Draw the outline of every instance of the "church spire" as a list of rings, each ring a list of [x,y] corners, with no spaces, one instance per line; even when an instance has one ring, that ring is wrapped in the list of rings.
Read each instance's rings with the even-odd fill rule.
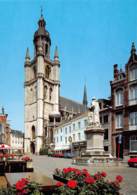
[[[27,48],[26,53],[25,60],[25,64],[23,65],[27,66],[30,65],[30,59],[31,61],[29,53],[29,48]]]
[[[132,62],[132,61],[136,60],[137,56],[136,55],[136,50],[134,42],[132,42],[131,50],[131,54],[128,62]]]
[[[30,59],[29,50],[29,48],[27,48],[26,53],[26,58],[25,56],[26,61],[28,59]]]
[[[56,45],[54,55],[54,60],[58,60],[59,58],[58,51],[58,47]]]
[[[132,42],[131,55],[135,55],[136,54],[136,50],[134,42]]]
[[[83,105],[84,105],[86,109],[87,107],[88,102],[87,99],[87,90],[86,85],[85,83],[84,88],[83,101]]]

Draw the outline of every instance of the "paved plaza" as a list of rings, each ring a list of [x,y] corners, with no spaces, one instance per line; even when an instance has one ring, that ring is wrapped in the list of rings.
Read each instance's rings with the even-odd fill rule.
[[[75,167],[80,169],[85,168],[91,173],[94,173],[98,171],[102,171],[103,170],[107,172],[108,178],[109,179],[115,179],[115,176],[118,175],[122,175],[124,178],[124,180],[121,186],[122,188],[121,192],[122,192],[123,195],[137,195],[137,168],[131,168],[127,166],[129,165],[123,164],[125,165],[115,167],[109,166],[105,166],[105,165],[98,167],[93,167],[93,165],[87,166],[77,166],[75,165]],[[61,169],[66,167],[73,166],[71,163],[72,160],[70,159],[56,158],[44,156],[33,156],[33,164],[35,171],[39,171],[41,174],[45,174],[50,177],[52,178],[52,174],[53,174],[55,168],[61,168]]]

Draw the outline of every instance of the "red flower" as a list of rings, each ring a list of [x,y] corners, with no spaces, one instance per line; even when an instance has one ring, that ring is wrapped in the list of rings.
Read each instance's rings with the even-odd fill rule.
[[[27,161],[31,161],[32,160],[29,156],[25,156],[21,158],[23,159],[21,160]]]
[[[69,172],[67,168],[64,168],[63,171],[63,173],[67,174]]]
[[[69,180],[67,184],[68,187],[72,189],[75,189],[77,186],[77,181],[75,180]]]
[[[26,178],[22,178],[20,181],[25,184],[25,185],[29,183],[28,179]]]
[[[107,176],[106,172],[102,171],[101,174],[102,177],[106,177]]]
[[[116,182],[117,180],[120,184],[123,180],[123,177],[119,175],[117,176],[116,177]]]
[[[100,173],[96,173],[95,175],[94,173],[94,178],[97,180],[101,179],[102,177]]]
[[[57,182],[56,185],[58,187],[64,186],[64,183],[60,182]]]
[[[20,191],[24,190],[24,186],[25,188],[26,184],[20,180],[16,183],[16,190]]]
[[[94,184],[95,183],[95,179],[93,177],[89,176],[85,178],[84,181],[89,184]]]
[[[16,185],[16,189],[19,191],[24,191],[23,193],[25,194],[26,192],[24,190],[24,189],[29,182],[28,179],[24,178],[20,179],[22,180],[17,181]]]
[[[81,175],[81,171],[80,170],[76,170],[75,173],[77,175]]]

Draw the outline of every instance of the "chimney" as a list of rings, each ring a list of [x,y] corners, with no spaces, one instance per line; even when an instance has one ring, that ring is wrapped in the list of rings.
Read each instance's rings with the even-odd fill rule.
[[[118,65],[116,64],[114,64],[114,80],[117,80],[118,78],[119,70],[118,69]]]

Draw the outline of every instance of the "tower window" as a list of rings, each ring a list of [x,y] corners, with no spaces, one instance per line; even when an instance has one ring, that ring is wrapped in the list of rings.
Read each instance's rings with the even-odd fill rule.
[[[48,88],[49,87],[45,86],[44,90],[44,94],[45,100],[47,98]]]
[[[50,88],[49,95],[49,100],[53,99],[52,98],[52,88]]]
[[[51,70],[49,66],[46,66],[45,73],[47,79],[48,77],[49,79],[50,75]]]
[[[45,47],[45,55],[49,54],[48,53],[48,44],[46,44]]]

